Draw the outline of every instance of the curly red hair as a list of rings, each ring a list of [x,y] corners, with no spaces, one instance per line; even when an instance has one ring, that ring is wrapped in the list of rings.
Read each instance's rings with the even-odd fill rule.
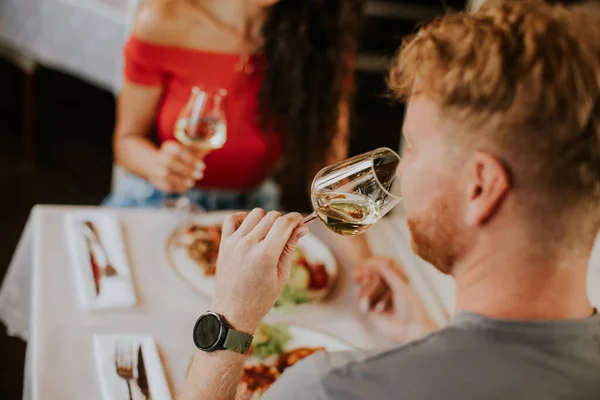
[[[457,137],[463,146],[491,151],[505,164],[511,175],[515,187],[531,195],[531,212],[560,214],[563,210],[566,217],[587,221],[594,238],[600,226],[600,14],[594,6],[565,7],[532,0],[515,1],[490,1],[474,14],[460,13],[445,16],[420,29],[416,35],[407,39],[399,51],[389,75],[389,85],[394,96],[405,100],[417,91],[425,93],[438,104],[444,117],[461,128]]]

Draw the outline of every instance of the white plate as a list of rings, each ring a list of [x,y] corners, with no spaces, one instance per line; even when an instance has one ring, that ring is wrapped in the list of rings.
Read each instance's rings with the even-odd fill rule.
[[[171,265],[185,281],[192,285],[192,287],[201,293],[212,298],[215,291],[215,280],[213,276],[205,276],[203,270],[194,260],[190,258],[185,247],[177,244],[177,238],[180,232],[179,228],[172,233],[167,243],[167,255]],[[337,281],[338,269],[335,258],[327,246],[315,236],[309,233],[299,240],[298,247],[304,251],[306,259],[311,263],[323,263],[330,279],[328,287],[320,291],[308,293],[312,302],[321,299],[329,293]],[[209,226],[221,225],[226,217],[231,213],[223,212],[210,213],[200,214],[194,218],[194,224]]]

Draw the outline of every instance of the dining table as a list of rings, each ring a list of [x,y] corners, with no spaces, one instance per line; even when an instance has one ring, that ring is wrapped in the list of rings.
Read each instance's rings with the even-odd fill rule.
[[[119,334],[150,335],[155,339],[163,369],[173,398],[182,389],[188,365],[195,350],[191,334],[195,320],[210,307],[210,298],[198,292],[175,271],[167,257],[167,242],[171,234],[181,223],[181,214],[167,210],[135,209],[113,209],[93,207],[38,205],[33,208],[0,290],[0,316],[9,334],[27,341],[23,399],[83,399],[94,400],[102,398],[94,366],[93,337],[97,334]],[[122,236],[130,266],[133,286],[138,299],[132,308],[113,310],[86,310],[79,304],[65,230],[65,215],[74,212],[97,212],[116,216],[122,229]],[[268,314],[266,321],[293,324],[312,329],[342,340],[353,348],[369,350],[397,345],[370,323],[369,316],[359,311],[356,300],[357,290],[351,276],[353,261],[343,243],[321,223],[312,223],[311,232],[330,248],[338,263],[339,275],[333,292],[322,302],[301,306],[285,312]],[[447,322],[452,308],[453,286],[452,281],[412,254],[407,227],[401,214],[382,219],[365,233],[373,251],[399,260],[433,319],[441,326]]]

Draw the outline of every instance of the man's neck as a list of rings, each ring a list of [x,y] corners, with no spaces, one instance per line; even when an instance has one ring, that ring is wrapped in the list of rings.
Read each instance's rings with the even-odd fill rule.
[[[511,249],[497,245],[503,241],[497,241],[495,246],[488,247],[487,251],[481,249],[457,265],[453,274],[457,285],[456,312],[465,311],[475,312],[494,318],[524,320],[556,320],[584,318],[592,314],[593,309],[588,300],[586,293],[587,265],[590,258],[564,256],[550,261],[546,258],[532,256],[527,241],[515,244]]]

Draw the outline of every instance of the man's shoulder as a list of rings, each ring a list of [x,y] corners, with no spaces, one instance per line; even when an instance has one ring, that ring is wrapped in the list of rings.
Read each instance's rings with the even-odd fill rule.
[[[537,323],[492,320],[479,316],[465,314],[446,327],[419,340],[385,350],[370,352],[318,353],[302,361],[284,373],[268,393],[266,399],[311,400],[355,400],[397,398],[410,399],[443,398],[448,400],[470,398],[502,399],[522,392],[523,387],[527,387],[527,399],[547,399],[558,393],[577,393],[577,398],[600,399],[600,385],[596,372],[600,366],[600,349],[597,344],[600,316],[586,321]],[[573,339],[577,337],[578,345],[573,347]]]
[[[447,328],[415,341],[383,350],[335,352],[320,352],[300,362],[286,371],[267,393],[267,400],[285,398],[296,400],[307,399],[330,399],[329,394],[335,393],[337,398],[351,399],[374,398],[385,398],[392,396],[390,392],[402,382],[407,383],[412,381],[433,379],[439,372],[439,368],[431,368],[440,363],[445,364],[444,359],[453,358],[454,349],[462,341],[460,333]]]

